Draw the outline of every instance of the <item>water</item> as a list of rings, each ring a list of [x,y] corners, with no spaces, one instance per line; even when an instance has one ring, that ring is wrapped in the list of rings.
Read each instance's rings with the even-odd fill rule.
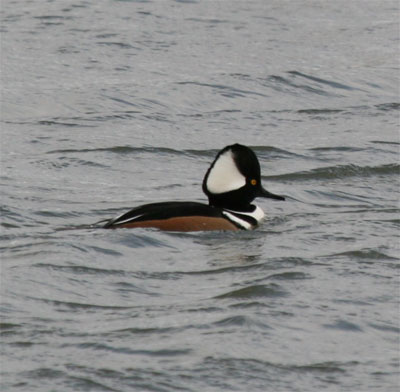
[[[399,384],[399,140],[398,1],[272,1],[201,2],[197,1],[120,1],[32,2],[3,2],[1,44],[2,125],[1,162],[2,193],[1,268],[1,390],[10,391],[397,391]],[[99,230],[86,225],[112,217],[142,203],[169,200],[206,201],[200,189],[203,175],[219,149],[236,141],[252,147],[260,158],[265,188],[288,197],[285,202],[258,200],[268,219],[256,231],[233,233],[166,233],[153,230]]]

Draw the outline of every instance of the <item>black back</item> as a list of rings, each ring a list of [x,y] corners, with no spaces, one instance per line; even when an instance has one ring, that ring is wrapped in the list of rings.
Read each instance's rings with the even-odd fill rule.
[[[175,201],[173,202],[164,202],[147,204],[135,208],[122,215],[107,222],[104,228],[109,228],[113,226],[117,226],[120,224],[146,221],[167,219],[177,217],[194,216],[223,217],[221,209],[217,208],[213,208],[210,206],[202,203],[192,202],[183,202]]]

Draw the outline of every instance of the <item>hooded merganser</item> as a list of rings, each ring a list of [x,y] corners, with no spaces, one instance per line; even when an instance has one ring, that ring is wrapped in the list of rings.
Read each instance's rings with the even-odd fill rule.
[[[223,148],[218,154],[206,173],[203,181],[202,188],[209,201],[208,205],[196,202],[164,202],[148,204],[137,207],[107,222],[103,227],[112,229],[119,228],[136,228],[150,227],[168,231],[195,231],[254,229],[265,215],[260,207],[250,204],[257,196],[279,200],[286,200],[283,196],[275,195],[262,188],[259,162],[254,152],[248,147],[239,144],[235,144]]]

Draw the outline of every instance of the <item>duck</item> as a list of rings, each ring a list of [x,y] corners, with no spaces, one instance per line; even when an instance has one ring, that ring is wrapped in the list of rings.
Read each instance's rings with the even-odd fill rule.
[[[285,196],[274,194],[264,189],[261,183],[261,173],[259,161],[254,151],[249,147],[236,143],[225,147],[219,151],[205,174],[202,184],[202,189],[208,199],[208,204],[191,201],[171,201],[146,204],[136,207],[108,221],[103,227],[107,229],[130,228],[154,228],[164,231],[186,232],[199,231],[230,230],[231,231],[255,229],[263,219],[265,215],[260,207],[252,203],[254,199],[259,197],[285,201]]]

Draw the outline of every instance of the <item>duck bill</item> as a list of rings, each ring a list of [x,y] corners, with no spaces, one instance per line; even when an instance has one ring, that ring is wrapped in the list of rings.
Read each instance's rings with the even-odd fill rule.
[[[261,187],[259,192],[258,197],[270,198],[272,199],[284,201],[286,199],[282,196],[278,195],[272,193],[268,191],[262,187]]]

